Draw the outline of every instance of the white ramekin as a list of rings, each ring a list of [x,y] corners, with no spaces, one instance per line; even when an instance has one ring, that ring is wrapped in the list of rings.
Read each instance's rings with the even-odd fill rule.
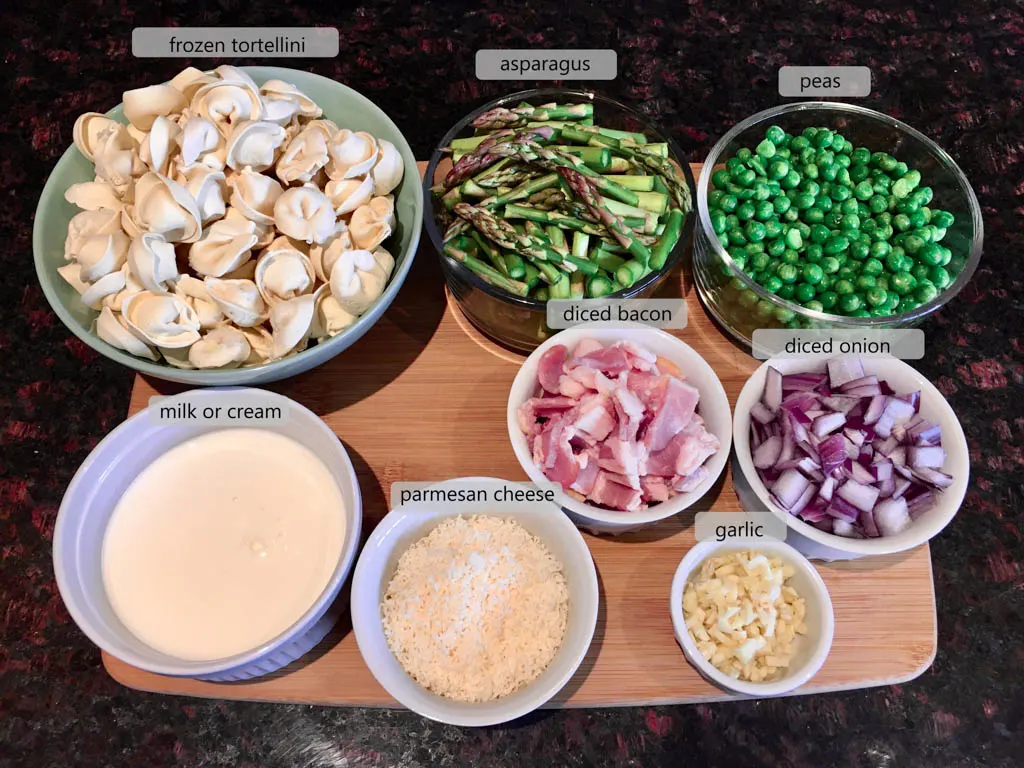
[[[822,666],[832,646],[835,620],[832,603],[827,588],[814,566],[794,548],[781,541],[762,540],[732,540],[720,543],[709,541],[697,543],[680,562],[672,582],[670,597],[670,610],[675,636],[686,658],[704,678],[724,689],[747,697],[771,697],[789,693],[808,682]],[[788,582],[805,601],[808,633],[797,636],[794,659],[782,678],[768,682],[749,682],[735,679],[721,672],[702,656],[686,626],[683,610],[684,589],[691,576],[708,558],[737,550],[754,550],[769,556],[776,556],[795,568],[795,574]]]
[[[701,391],[697,411],[704,418],[707,430],[718,438],[722,447],[703,464],[709,475],[695,488],[642,511],[628,512],[605,509],[578,501],[559,489],[556,494],[556,501],[577,524],[589,532],[619,534],[649,526],[683,511],[700,499],[717,481],[726,466],[732,440],[732,419],[728,399],[719,378],[709,364],[689,345],[667,332],[640,324],[631,324],[613,328],[598,325],[582,324],[555,334],[527,357],[515,378],[510,391],[507,410],[507,425],[512,446],[519,463],[535,483],[551,484],[534,462],[528,441],[519,428],[517,414],[520,405],[536,394],[539,360],[552,345],[563,344],[571,350],[583,338],[592,338],[606,344],[621,340],[628,340],[678,365],[687,381]]]
[[[276,671],[309,651],[324,638],[344,609],[344,602],[335,600],[350,570],[358,548],[362,520],[361,497],[356,475],[343,444],[324,422],[312,412],[282,395],[260,390],[261,403],[279,400],[288,415],[283,422],[260,427],[287,436],[313,451],[333,474],[345,503],[345,537],[335,570],[322,593],[295,624],[265,644],[236,656],[210,661],[185,661],[154,650],[135,637],[116,616],[108,600],[102,578],[102,545],[108,521],[123,493],[142,470],[177,444],[223,427],[198,424],[183,426],[158,424],[143,410],[109,433],[88,456],[72,480],[64,496],[55,525],[53,555],[58,588],[72,618],[96,646],[133,666],[155,673],[217,681],[245,680]],[[199,403],[232,392],[252,392],[241,387],[191,391],[188,400]]]

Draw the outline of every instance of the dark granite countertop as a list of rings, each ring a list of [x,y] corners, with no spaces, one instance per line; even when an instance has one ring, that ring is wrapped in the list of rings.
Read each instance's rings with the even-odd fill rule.
[[[384,0],[355,7],[291,2],[173,2],[136,9],[129,3],[8,4],[0,14],[4,111],[0,150],[0,551],[0,768],[11,766],[440,766],[475,765],[1012,766],[1024,761],[1024,549],[1021,516],[1024,469],[1024,287],[1019,266],[1024,208],[1024,15],[1019,4],[979,2],[868,10],[846,0],[802,6],[778,2],[650,2],[603,8],[598,3],[405,4]],[[47,174],[70,140],[75,115],[114,106],[123,90],[168,78],[185,64],[179,60],[135,60],[130,53],[131,28],[171,24],[280,26],[328,23],[341,30],[342,51],[337,59],[280,62],[336,78],[369,96],[392,116],[421,158],[465,111],[518,85],[474,79],[474,52],[481,47],[611,47],[619,52],[619,79],[597,87],[655,117],[696,160],[737,120],[779,102],[775,73],[782,64],[858,64],[872,67],[874,92],[863,103],[903,119],[935,138],[962,166],[981,200],[986,228],[985,258],[968,288],[925,327],[929,354],[919,364],[958,412],[971,445],[972,482],[960,515],[932,544],[939,627],[937,660],[920,678],[902,685],[802,698],[691,706],[543,712],[504,728],[469,730],[429,723],[410,713],[192,700],[126,691],[104,674],[98,652],[71,622],[56,591],[51,560],[52,529],[63,489],[92,446],[125,416],[132,375],[99,357],[67,332],[48,307],[36,282],[31,254],[32,213]]]

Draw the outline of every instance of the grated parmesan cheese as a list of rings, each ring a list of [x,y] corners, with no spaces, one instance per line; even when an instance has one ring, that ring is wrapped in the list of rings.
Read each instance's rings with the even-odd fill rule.
[[[457,701],[482,702],[506,696],[536,680],[552,661],[564,638],[568,616],[568,590],[562,568],[543,543],[515,521],[491,516],[458,517],[446,519],[402,554],[381,603],[383,627],[389,647],[408,674],[431,692]]]

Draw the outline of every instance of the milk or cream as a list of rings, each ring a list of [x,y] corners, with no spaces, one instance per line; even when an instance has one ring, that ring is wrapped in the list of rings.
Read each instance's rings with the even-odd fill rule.
[[[102,553],[104,586],[114,611],[130,632],[154,649],[187,660],[214,660],[252,650],[286,630],[312,605],[324,589],[339,560],[345,531],[344,500],[330,471],[311,450],[280,434],[260,429],[226,429],[195,437],[166,452],[138,475],[121,498],[107,526]]]

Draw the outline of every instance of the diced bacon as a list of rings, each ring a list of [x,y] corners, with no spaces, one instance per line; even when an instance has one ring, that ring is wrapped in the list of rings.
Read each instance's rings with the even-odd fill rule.
[[[675,435],[666,447],[660,451],[652,451],[648,457],[645,467],[648,474],[662,476],[689,475],[700,466],[709,457],[718,451],[720,444],[717,438],[706,430],[702,423],[693,420],[685,429]]]
[[[635,475],[626,475],[610,472],[607,473],[609,479],[618,484],[624,486],[637,490],[641,490],[641,481],[639,476]]]
[[[538,370],[538,394],[521,405],[517,413],[519,425],[527,439],[535,463],[549,479],[560,484],[571,497],[595,505],[623,511],[641,510],[696,488],[709,476],[703,462],[721,448],[718,439],[708,432],[696,410],[700,392],[685,382],[677,366],[628,341],[620,341],[606,346],[594,339],[583,339],[571,353],[560,344],[542,354]]]
[[[709,473],[707,469],[703,466],[699,466],[687,476],[677,476],[672,479],[672,486],[674,490],[680,493],[684,493],[692,491],[706,479]]]
[[[646,372],[654,369],[657,356],[643,349],[628,341],[618,341],[613,346],[621,349],[625,352],[631,368],[637,371]]]
[[[664,478],[655,476],[646,476],[641,478],[641,487],[644,501],[653,502],[663,502],[668,500],[672,494],[672,490]]]
[[[586,393],[589,387],[567,375],[563,374],[559,379],[558,388],[558,392],[564,396],[577,399],[582,398]]]
[[[598,340],[590,338],[585,338],[579,342],[573,352],[573,357],[575,358],[582,357],[595,351],[603,349],[604,345]]]
[[[612,436],[601,444],[598,458],[601,468],[614,473],[628,475],[639,475],[639,459],[636,448],[636,443],[621,440]]]
[[[541,356],[538,365],[538,382],[544,390],[554,393],[559,393],[559,382],[563,372],[563,367],[569,351],[566,346],[558,344],[551,347]]]
[[[660,451],[669,443],[672,438],[689,424],[699,400],[700,392],[692,385],[669,377],[659,402],[653,408],[654,416],[644,436],[644,442],[652,452]]]
[[[589,497],[593,502],[609,507],[626,511],[633,511],[639,508],[642,499],[641,492],[615,482],[607,472],[599,471],[594,486]]]
[[[632,371],[620,378],[626,378],[626,387],[649,409],[653,409],[653,404],[663,398],[663,392],[667,384],[669,377],[646,372]]]
[[[596,449],[591,449],[576,455],[576,458],[579,469],[577,476],[570,488],[586,496],[590,495],[593,490],[599,470],[599,466],[596,454]]]
[[[575,358],[571,361],[570,366],[584,366],[596,369],[609,376],[616,376],[631,368],[626,352],[622,349],[617,347],[606,347]]]
[[[531,398],[521,405],[517,412],[517,417],[520,428],[525,435],[532,435],[539,427],[537,420],[541,418],[548,418],[553,415],[571,409],[577,405],[576,401],[568,397],[557,397]]]
[[[616,426],[616,420],[613,415],[614,409],[606,396],[599,394],[592,394],[583,399],[580,404],[579,414],[574,423],[575,429],[580,432],[584,432],[598,441],[604,440]]]
[[[552,481],[560,484],[565,488],[570,487],[578,475],[579,468],[569,442],[572,436],[572,430],[566,423],[563,416],[552,420],[545,425],[540,435],[542,442],[540,448],[543,461],[541,465],[546,476]]]

